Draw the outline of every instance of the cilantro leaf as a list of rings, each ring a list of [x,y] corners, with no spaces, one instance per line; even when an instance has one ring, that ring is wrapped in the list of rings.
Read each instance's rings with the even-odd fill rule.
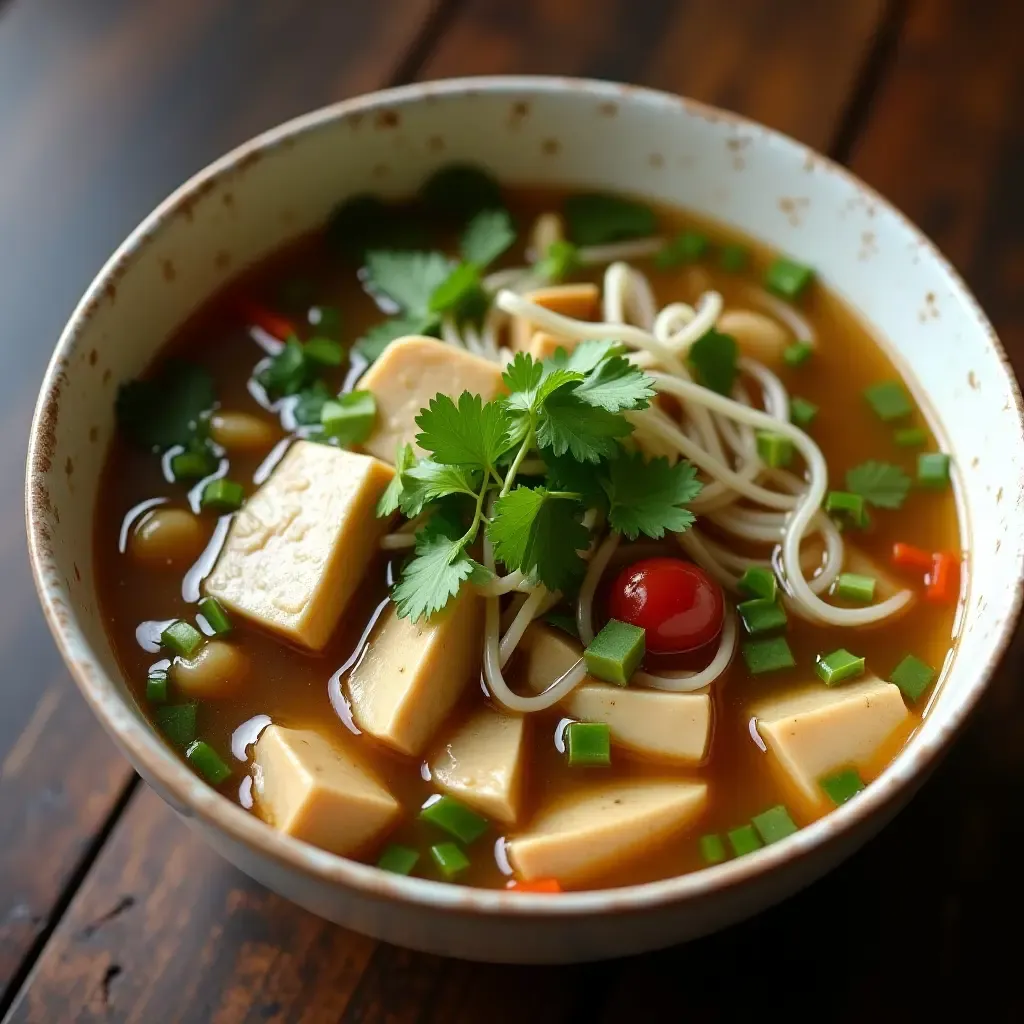
[[[450,164],[439,169],[430,176],[420,189],[420,197],[425,207],[440,215],[460,219],[467,219],[481,211],[500,207],[502,203],[501,190],[497,182],[488,172],[471,164]]]
[[[450,275],[452,267],[446,256],[436,252],[402,251],[385,251],[370,251],[366,258],[366,284],[373,291],[391,299],[401,311],[414,317],[426,318],[431,311],[430,304],[433,293]]]
[[[663,456],[646,462],[641,454],[625,452],[609,464],[607,478],[604,483],[609,499],[609,522],[612,528],[634,541],[641,532],[655,539],[661,539],[666,531],[683,532],[693,524],[695,517],[684,505],[695,498],[702,488],[696,477],[696,468],[684,460],[673,466]]]
[[[311,386],[305,388],[298,393],[293,409],[293,416],[298,424],[306,426],[320,423],[323,406],[332,396],[331,391],[322,380],[315,380]]]
[[[450,494],[467,494],[475,497],[481,484],[480,473],[458,466],[440,464],[429,459],[421,459],[414,465],[403,471],[401,496],[399,503],[403,514],[410,518],[419,515],[426,504]]]
[[[737,374],[737,364],[738,350],[736,342],[732,336],[721,333],[712,328],[691,346],[688,357],[688,361],[695,372],[697,382],[713,391],[723,395],[731,394]]]
[[[459,263],[433,293],[429,302],[430,312],[441,313],[451,311],[461,311],[476,301],[481,289],[479,269],[476,265],[469,263]]]
[[[548,449],[541,453],[548,470],[548,480],[553,489],[568,491],[578,493],[586,506],[607,512],[608,500],[600,479],[606,475],[607,464],[603,462],[596,464],[579,462],[569,455],[556,456]]]
[[[509,215],[505,209],[481,210],[466,227],[460,242],[460,250],[463,260],[480,268],[486,267],[506,251],[515,242],[516,234]]]
[[[619,341],[605,339],[590,339],[580,342],[571,353],[560,347],[549,359],[544,361],[545,369],[560,368],[587,374],[605,359],[617,355],[622,355],[628,351],[627,347]]]
[[[507,402],[508,408],[529,412],[538,410],[553,393],[568,384],[578,383],[584,381],[584,374],[561,368],[549,368],[533,359],[529,354],[520,352],[508,366],[503,374],[503,379],[510,392]]]
[[[295,337],[290,337],[283,346],[256,375],[256,379],[272,399],[295,394],[301,391],[313,378],[313,368],[307,359],[301,342]]]
[[[469,557],[459,539],[454,539],[437,530],[418,531],[415,557],[404,567],[401,578],[392,591],[392,597],[397,607],[397,616],[415,621],[428,617],[443,608],[452,597],[456,596],[463,582],[473,576],[478,570],[485,569]]]
[[[444,464],[465,466],[489,472],[509,445],[508,438],[509,416],[501,402],[482,403],[481,396],[465,391],[459,396],[458,405],[449,397],[438,393],[415,420],[421,431],[415,439],[421,448],[434,453],[434,461]]]
[[[551,590],[560,590],[570,585],[586,566],[578,552],[585,549],[589,542],[589,532],[579,520],[581,505],[575,500],[552,496],[544,486],[533,489],[520,486],[495,503],[492,520],[488,527],[488,535],[495,547],[495,556],[510,570],[518,569],[529,575],[535,575]]]
[[[398,445],[395,457],[395,474],[378,501],[376,511],[377,517],[385,517],[390,515],[398,509],[403,489],[403,474],[412,467],[415,461],[415,455],[412,446],[406,443]]]
[[[601,458],[613,455],[618,447],[615,439],[626,436],[632,432],[632,426],[623,416],[585,403],[567,388],[562,388],[546,399],[538,422],[537,437],[539,447],[551,449],[557,457],[569,452],[579,462],[598,462]]]
[[[207,372],[196,365],[179,360],[169,360],[157,376],[150,379],[129,381],[119,387],[116,402],[116,414],[118,425],[128,439],[141,448],[164,450],[176,444],[188,445],[197,435],[202,417],[215,403],[214,381]]]
[[[598,364],[574,391],[575,396],[590,405],[613,412],[646,408],[654,395],[653,380],[622,356],[611,356]]]
[[[385,321],[372,327],[359,339],[354,343],[353,350],[371,363],[380,357],[387,345],[398,338],[409,335],[435,335],[437,328],[437,319],[435,315],[430,314],[423,316],[399,316]]]
[[[545,280],[555,282],[561,281],[570,274],[578,270],[582,265],[580,260],[577,246],[570,242],[563,240],[558,240],[551,244],[541,259],[535,263],[534,268],[535,274]]]
[[[867,503],[879,508],[896,509],[902,507],[911,486],[911,479],[899,466],[878,461],[870,460],[849,470],[846,475],[846,485],[848,490],[864,497]]]
[[[629,239],[654,235],[658,227],[654,211],[645,204],[615,196],[602,194],[582,194],[567,197],[564,208],[570,240],[578,245],[599,245]]]

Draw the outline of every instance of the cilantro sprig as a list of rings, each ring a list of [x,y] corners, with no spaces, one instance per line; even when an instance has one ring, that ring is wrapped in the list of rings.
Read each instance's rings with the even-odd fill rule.
[[[654,394],[651,380],[623,357],[624,347],[613,341],[584,341],[570,355],[562,350],[542,363],[520,352],[502,375],[508,394],[489,403],[466,391],[455,400],[440,393],[419,413],[416,443],[426,454],[418,459],[408,444],[396,452],[396,477],[380,500],[377,515],[403,514],[426,522],[417,532],[415,551],[393,592],[399,615],[417,620],[443,609],[467,580],[481,584],[492,575],[471,553],[483,530],[493,546],[496,561],[553,591],[571,590],[586,569],[581,555],[591,540],[583,517],[590,507],[607,516],[610,527],[634,540],[641,532],[659,539],[667,531],[685,531],[694,518],[685,506],[701,490],[693,466],[684,462],[671,467],[666,459],[647,460],[622,445],[633,429],[626,414],[646,408]],[[520,467],[531,453],[541,456],[547,472],[541,477],[519,478]]]
[[[848,491],[862,496],[867,503],[877,508],[896,509],[901,508],[911,487],[911,479],[898,465],[871,460],[850,469],[846,475],[846,483]]]

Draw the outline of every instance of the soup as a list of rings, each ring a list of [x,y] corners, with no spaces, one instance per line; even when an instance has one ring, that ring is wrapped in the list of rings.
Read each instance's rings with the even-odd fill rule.
[[[140,706],[185,761],[221,793],[294,837],[390,871],[463,884],[543,892],[632,884],[697,870],[783,840],[868,787],[914,731],[955,645],[964,574],[950,466],[904,381],[858,319],[802,265],[697,217],[620,197],[503,189],[474,167],[441,170],[406,204],[362,196],[341,205],[327,226],[241,277],[182,328],[144,379],[121,386],[116,437],[101,486],[96,542],[102,604],[116,652]]]

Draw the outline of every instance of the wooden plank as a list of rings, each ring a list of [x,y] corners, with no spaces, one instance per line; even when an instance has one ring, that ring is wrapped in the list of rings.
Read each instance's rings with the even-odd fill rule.
[[[65,1019],[149,1019],[168,997],[182,1019],[233,1021],[257,1019],[379,1021],[567,1020],[594,1015],[614,974],[604,967],[541,969],[468,966],[381,946],[369,953],[365,941],[278,901],[217,861],[147,792],[138,793],[44,953],[11,1018],[40,1021],[59,1011]],[[461,7],[421,70],[420,78],[488,71],[557,71],[633,80],[720,102],[765,119],[815,144],[827,146],[867,56],[874,28],[884,14],[882,2],[822,6],[754,0],[726,6],[703,0],[684,3],[581,0],[472,0]],[[295,986],[292,949],[325,951],[328,962],[366,964],[362,977],[312,966]],[[138,902],[97,931],[86,927],[127,896]],[[256,909],[239,925],[238,902]],[[803,43],[796,45],[787,34],[791,29]]]
[[[133,776],[68,681],[34,599],[24,547],[22,496],[24,441],[36,389],[59,329],[91,277],[125,234],[167,193],[202,165],[258,130],[331,100],[393,82],[437,5],[433,0],[396,0],[384,5],[266,2],[256,5],[244,0],[91,0],[15,0],[0,13],[0,136],[4,139],[0,193],[0,300],[5,325],[0,334],[0,427],[6,440],[0,452],[0,657],[6,667],[0,730],[0,1010],[13,995],[5,990],[19,979],[18,966],[47,929],[62,892]]]

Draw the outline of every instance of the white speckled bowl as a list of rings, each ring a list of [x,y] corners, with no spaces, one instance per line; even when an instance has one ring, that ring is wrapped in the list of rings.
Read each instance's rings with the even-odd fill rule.
[[[1020,606],[1024,528],[1024,442],[1020,394],[999,341],[963,283],[934,247],[896,211],[843,170],[787,138],[744,120],[679,98],[631,87],[562,79],[488,78],[417,85],[341,103],[259,136],[192,178],[136,229],[93,282],[59,341],[40,393],[28,455],[27,514],[30,551],[39,594],[53,633],[84,696],[140,774],[225,857],[268,886],[322,916],[395,943],[443,954],[502,961],[575,961],[636,952],[707,933],[777,902],[830,869],[881,827],[912,794],[976,704],[1014,630]],[[956,460],[961,512],[970,539],[970,588],[963,639],[924,724],[905,750],[859,798],[777,845],[699,873],[629,888],[551,896],[475,890],[385,874],[283,837],[200,782],[153,732],[126,689],[102,624],[95,594],[92,531],[98,477],[112,428],[116,384],[139,373],[193,309],[245,266],[323,221],[334,203],[357,190],[408,193],[435,167],[457,158],[486,164],[508,182],[549,183],[628,191],[705,212],[815,266],[827,283],[857,308],[887,342]]]

